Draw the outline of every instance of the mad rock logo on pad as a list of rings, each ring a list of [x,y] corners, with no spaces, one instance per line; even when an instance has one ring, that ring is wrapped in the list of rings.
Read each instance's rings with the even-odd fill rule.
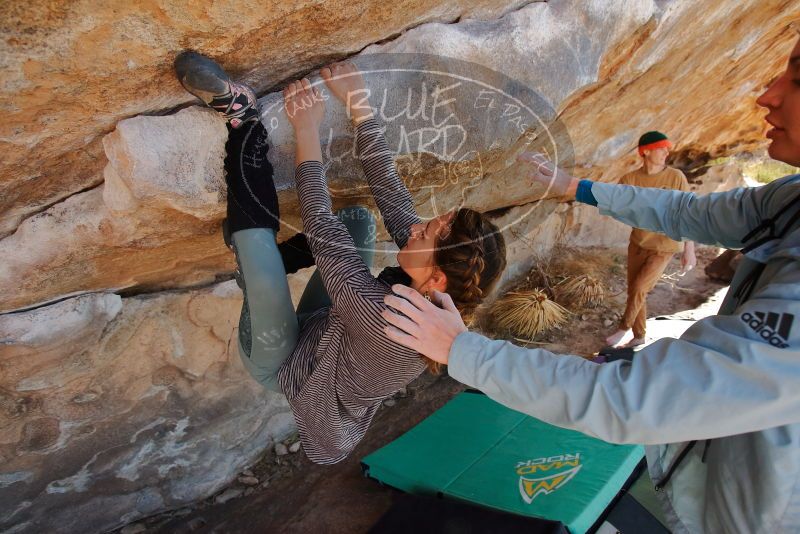
[[[527,504],[531,504],[536,497],[542,494],[549,494],[559,489],[568,483],[580,470],[582,466],[580,453],[566,454],[520,462],[516,465],[516,472],[519,477],[519,490],[522,498]]]

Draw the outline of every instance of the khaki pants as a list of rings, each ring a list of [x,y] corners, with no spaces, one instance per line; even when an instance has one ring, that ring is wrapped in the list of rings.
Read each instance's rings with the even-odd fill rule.
[[[633,329],[633,333],[636,338],[644,338],[645,334],[647,314],[646,309],[646,297],[655,285],[664,271],[672,257],[674,253],[667,253],[644,249],[630,242],[628,249],[627,270],[627,300],[626,309],[620,323],[620,329]]]

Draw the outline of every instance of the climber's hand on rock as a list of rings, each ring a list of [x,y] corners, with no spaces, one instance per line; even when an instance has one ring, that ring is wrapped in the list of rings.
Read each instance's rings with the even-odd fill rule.
[[[546,197],[565,197],[570,200],[574,199],[579,180],[559,168],[544,155],[540,153],[526,151],[517,156],[517,161],[528,167],[528,176],[534,183],[542,185],[547,189]]]
[[[318,88],[312,86],[307,77],[301,80],[292,82],[283,90],[285,110],[290,122],[298,134],[304,131],[312,131],[317,132],[324,116],[324,101]]]
[[[296,145],[296,166],[306,161],[322,161],[322,156],[319,135],[319,130],[324,114],[324,101],[318,88],[313,87],[308,79],[304,79],[290,83],[283,91],[286,114],[295,131]]]
[[[346,106],[348,115],[356,124],[373,116],[373,112],[368,99],[369,91],[366,87],[362,75],[356,66],[350,62],[338,62],[325,67],[320,70],[320,75],[327,85],[332,94]]]

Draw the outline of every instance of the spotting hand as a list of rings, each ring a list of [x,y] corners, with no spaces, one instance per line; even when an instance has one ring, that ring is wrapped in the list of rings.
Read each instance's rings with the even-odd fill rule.
[[[402,313],[405,317],[387,309],[382,312],[382,316],[391,326],[385,327],[385,333],[389,339],[407,347],[441,364],[447,364],[451,347],[456,337],[467,329],[449,294],[433,291],[430,301],[426,300],[419,292],[405,285],[395,284],[392,289],[396,295],[387,295],[383,300],[388,306]]]

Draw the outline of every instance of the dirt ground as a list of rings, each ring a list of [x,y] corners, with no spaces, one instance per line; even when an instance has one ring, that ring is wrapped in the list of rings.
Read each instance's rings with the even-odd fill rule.
[[[148,532],[169,533],[207,532],[220,533],[292,533],[296,532],[349,533],[366,532],[390,506],[397,492],[363,476],[359,459],[395,439],[439,408],[466,387],[445,375],[437,377],[425,374],[380,409],[365,438],[349,458],[333,466],[314,465],[300,452],[277,456],[274,450],[268,451],[250,470],[260,483],[225,503],[216,503],[216,496],[187,508],[153,517],[140,523]],[[566,325],[543,336],[536,346],[559,352],[589,356],[601,348],[603,339],[616,325],[604,326],[610,320],[615,322],[625,304],[625,250],[594,249],[587,252],[603,260],[598,267],[606,285],[608,298],[604,304],[592,310],[573,314]],[[649,317],[699,309],[694,316],[714,313],[723,285],[708,280],[702,268],[718,254],[715,248],[699,248],[697,268],[683,277],[674,276],[680,267],[676,256],[647,301]],[[242,484],[235,481],[225,490],[245,491]]]

